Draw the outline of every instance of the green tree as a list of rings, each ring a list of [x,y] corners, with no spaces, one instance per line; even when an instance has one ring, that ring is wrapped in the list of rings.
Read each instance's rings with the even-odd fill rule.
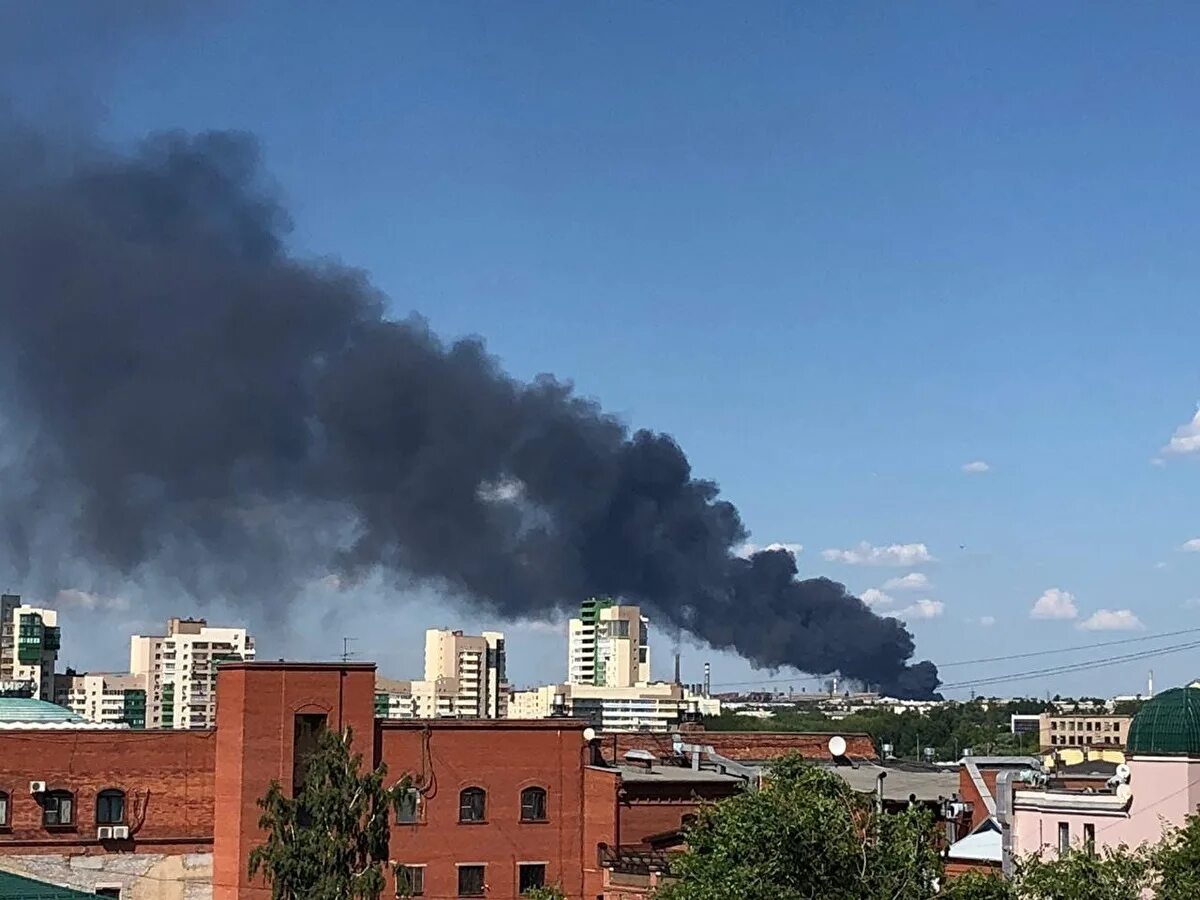
[[[687,831],[688,850],[671,864],[676,882],[660,890],[657,900],[807,900],[814,897],[831,900],[926,900],[940,871],[930,817],[918,809],[877,818],[870,800],[852,791],[835,773],[806,765],[795,756],[776,761],[767,784],[760,791],[742,794],[701,811],[695,824]]]
[[[947,882],[941,893],[937,894],[938,900],[1019,900],[1012,882],[999,875],[967,872]]]
[[[1153,852],[1144,848],[1132,849],[1120,844],[1097,853],[1085,847],[1075,848],[1048,860],[1035,856],[1019,861],[1016,876],[1017,896],[1022,900],[1139,900],[1144,889],[1150,886],[1153,880]]]
[[[1158,900],[1193,900],[1200,897],[1200,815],[1188,816],[1184,827],[1170,830],[1153,852],[1155,869],[1158,879],[1155,895]]]
[[[567,896],[560,888],[552,886],[544,886],[537,888],[532,888],[524,892],[521,897],[525,900],[567,900]]]
[[[258,826],[266,833],[266,841],[251,852],[248,866],[252,878],[261,872],[271,887],[273,900],[377,900],[385,885],[383,867],[388,857],[390,811],[407,785],[407,779],[391,788],[385,787],[386,766],[362,773],[362,755],[351,752],[352,734],[348,728],[344,734],[323,731],[313,752],[306,760],[302,791],[297,798],[287,797],[277,780],[257,802],[262,811]]]

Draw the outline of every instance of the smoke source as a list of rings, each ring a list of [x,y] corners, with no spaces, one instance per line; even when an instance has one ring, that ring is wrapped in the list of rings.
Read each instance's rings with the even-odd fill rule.
[[[563,383],[545,375],[526,385],[506,375],[477,339],[443,344],[420,319],[393,320],[361,271],[295,259],[284,249],[289,220],[263,179],[254,142],[243,134],[155,136],[130,156],[90,151],[65,162],[39,141],[11,134],[0,150],[0,400],[6,545],[15,564],[29,568],[47,530],[59,536],[62,551],[132,578],[153,571],[173,570],[195,593],[217,589],[239,602],[282,603],[302,583],[333,568],[350,579],[381,569],[399,579],[416,579],[507,617],[534,617],[598,593],[628,597],[715,647],[735,650],[757,666],[841,673],[904,697],[931,695],[939,681],[932,663],[909,664],[913,640],[901,622],[879,616],[827,579],[798,580],[792,554],[780,549],[739,558],[733,551],[747,536],[737,512],[711,482],[695,479],[683,452],[669,435],[628,429]]]

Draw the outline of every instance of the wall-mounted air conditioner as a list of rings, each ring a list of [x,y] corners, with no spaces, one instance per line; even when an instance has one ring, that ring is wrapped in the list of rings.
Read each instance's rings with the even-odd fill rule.
[[[110,826],[101,826],[97,828],[97,840],[103,841],[112,839],[114,829]]]
[[[46,793],[47,787],[46,782],[42,781],[31,781],[29,784],[29,790],[31,794],[42,794]]]
[[[117,840],[128,840],[130,836],[129,826],[112,826],[112,839]]]

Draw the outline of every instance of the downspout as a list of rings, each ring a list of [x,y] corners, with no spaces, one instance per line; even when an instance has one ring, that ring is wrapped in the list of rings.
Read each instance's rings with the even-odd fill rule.
[[[1000,826],[1002,843],[1002,874],[1009,879],[1013,873],[1013,837],[1012,833],[1013,801],[1012,782],[1019,777],[1019,773],[1013,770],[999,772],[996,783],[996,817]]]

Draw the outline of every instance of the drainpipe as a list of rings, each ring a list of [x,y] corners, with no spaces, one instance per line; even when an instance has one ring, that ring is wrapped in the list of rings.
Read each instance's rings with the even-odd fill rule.
[[[1007,879],[1013,875],[1013,850],[1012,819],[1013,797],[1012,782],[1019,777],[1019,773],[1013,770],[1007,770],[999,773],[996,783],[996,817],[1000,826],[1002,841],[1002,872]]]

